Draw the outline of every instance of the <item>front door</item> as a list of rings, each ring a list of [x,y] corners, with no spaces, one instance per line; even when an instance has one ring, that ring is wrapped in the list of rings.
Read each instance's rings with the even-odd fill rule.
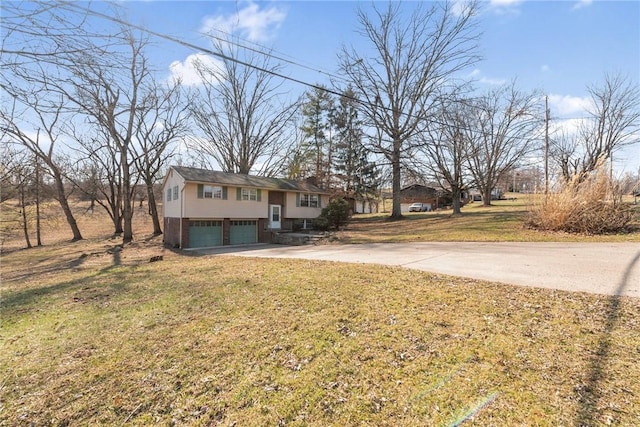
[[[269,205],[270,207],[269,224],[269,228],[274,229],[280,229],[281,227],[281,205]]]

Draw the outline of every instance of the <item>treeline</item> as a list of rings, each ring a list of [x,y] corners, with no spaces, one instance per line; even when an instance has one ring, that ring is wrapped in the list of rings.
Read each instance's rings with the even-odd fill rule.
[[[521,91],[514,82],[481,93],[459,75],[479,61],[479,34],[476,23],[479,2],[375,5],[372,13],[359,12],[358,32],[368,46],[367,54],[346,45],[338,54],[338,78],[331,88],[313,84],[300,98],[288,94],[282,66],[270,55],[215,37],[211,47],[189,57],[199,84],[166,77],[150,62],[151,37],[163,36],[112,17],[125,15],[116,3],[88,4],[40,1],[34,2],[3,2],[2,71],[0,83],[3,101],[0,112],[3,188],[15,188],[17,197],[32,197],[26,188],[46,182],[63,211],[74,241],[83,238],[68,202],[71,192],[82,193],[109,213],[115,234],[121,234],[125,243],[133,240],[134,191],[144,186],[155,235],[162,233],[158,204],[153,190],[171,162],[235,172],[303,179],[313,177],[318,184],[342,196],[375,200],[382,188],[391,188],[393,200],[392,218],[400,218],[400,187],[408,182],[435,182],[452,193],[456,213],[461,190],[479,188],[488,204],[491,191],[532,158],[540,159],[545,151],[554,171],[563,181],[588,174],[623,146],[637,143],[639,123],[638,88],[631,80],[620,76],[606,76],[602,85],[588,88],[592,104],[577,132],[544,136],[549,119],[541,93]]]

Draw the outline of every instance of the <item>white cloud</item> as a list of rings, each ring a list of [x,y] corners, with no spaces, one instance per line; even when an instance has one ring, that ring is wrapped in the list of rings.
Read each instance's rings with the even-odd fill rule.
[[[551,120],[549,124],[549,132],[553,135],[562,135],[569,136],[576,135],[581,127],[587,122],[586,119],[580,118],[573,118],[571,119],[561,119]]]
[[[577,115],[584,116],[586,111],[591,106],[591,100],[587,97],[578,97],[567,95],[549,94],[549,100],[550,108],[553,114],[563,116]]]
[[[493,7],[508,7],[516,5],[522,2],[522,0],[490,0],[489,4]]]
[[[224,68],[222,62],[208,55],[201,53],[197,53],[188,56],[183,62],[179,61],[174,61],[169,65],[172,80],[180,80],[185,86],[196,86],[200,85],[204,82],[196,69],[196,64],[201,64],[208,69],[210,69],[222,73]]]
[[[517,6],[523,2],[523,0],[489,0],[489,6],[495,13],[500,14],[519,13],[519,10]]]
[[[458,17],[462,16],[467,9],[470,5],[471,4],[470,0],[453,0],[451,4],[451,14],[454,16]]]
[[[551,70],[549,66],[547,64],[543,64],[541,67],[541,71],[544,73],[549,72]]]
[[[572,10],[576,10],[581,9],[581,8],[590,6],[592,4],[592,0],[580,0],[576,2],[572,8]]]
[[[485,84],[494,86],[498,86],[507,83],[507,79],[497,78],[492,78],[483,76],[481,70],[476,68],[468,76],[468,77],[477,81],[482,84]]]
[[[496,86],[503,85],[507,83],[507,79],[481,77],[479,80],[480,83],[490,85]]]
[[[253,42],[260,42],[270,40],[286,17],[285,11],[275,6],[267,8],[261,9],[259,5],[254,3],[249,3],[247,6],[230,15],[221,15],[204,17],[201,31],[205,33],[216,32],[221,31],[227,33],[238,33],[241,37]]]

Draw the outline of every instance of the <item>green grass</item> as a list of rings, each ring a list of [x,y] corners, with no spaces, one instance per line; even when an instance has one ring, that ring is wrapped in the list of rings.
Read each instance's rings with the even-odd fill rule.
[[[127,246],[119,257],[104,251],[111,246],[95,241],[3,254],[0,354],[0,369],[5,375],[0,386],[0,425],[281,425],[310,426],[383,425],[394,426],[451,426],[474,414],[465,425],[636,425],[640,417],[640,300],[514,287],[396,268],[294,260],[273,260],[226,257],[193,257],[166,252],[164,261],[147,264],[136,246]]]
[[[405,213],[403,221],[389,221],[389,213],[354,215],[350,224],[342,231],[337,234],[335,240],[344,243],[370,243],[436,241],[484,241],[497,242],[506,241],[529,242],[554,242],[558,241],[585,242],[640,242],[640,204],[636,209],[636,220],[632,225],[634,232],[606,235],[592,236],[564,233],[542,232],[525,228],[525,218],[532,205],[532,197],[540,197],[535,195],[519,195],[516,200],[493,201],[492,206],[486,207],[477,202],[470,204],[462,208],[462,215],[452,216],[450,210],[421,213]]]

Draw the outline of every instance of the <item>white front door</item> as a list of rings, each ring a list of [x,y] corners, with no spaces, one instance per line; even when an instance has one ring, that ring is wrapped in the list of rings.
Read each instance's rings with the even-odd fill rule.
[[[270,205],[269,226],[272,229],[280,229],[281,227],[281,206],[279,205]]]

